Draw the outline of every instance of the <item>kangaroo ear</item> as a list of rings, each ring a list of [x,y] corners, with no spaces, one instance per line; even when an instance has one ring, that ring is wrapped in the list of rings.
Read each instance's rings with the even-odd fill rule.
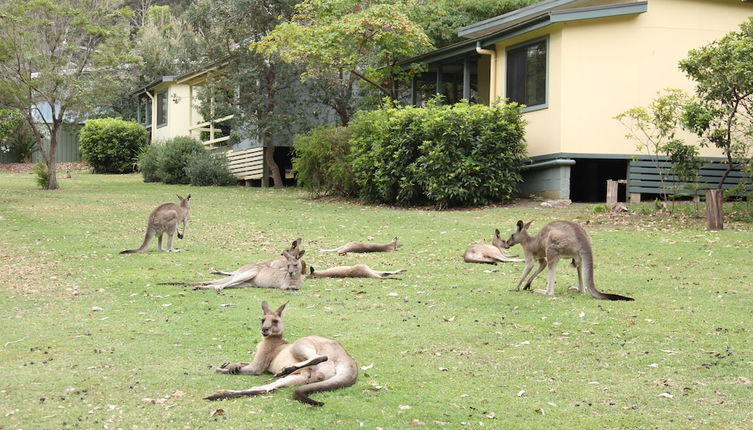
[[[495,235],[498,239],[500,237],[500,233],[499,229],[495,229]]]
[[[278,316],[282,316],[282,314],[286,306],[289,302],[286,302],[286,303],[280,306],[275,312]]]
[[[305,254],[305,250],[301,250],[298,254],[298,259],[300,260],[303,255]]]
[[[191,196],[191,194],[188,194],[186,198],[187,201],[190,200]]]
[[[310,274],[314,274],[315,270],[313,266],[311,266],[309,267],[310,271]]]
[[[524,228],[527,229],[528,229],[533,222],[533,220],[525,224]]]
[[[266,301],[262,301],[261,305],[263,310],[265,314],[271,313],[271,309],[269,307],[267,302]]]
[[[282,255],[287,258],[292,258],[291,254],[286,250],[283,250]]]
[[[518,231],[520,231],[524,228],[524,224],[522,220],[518,220],[517,225],[516,223]]]
[[[182,201],[183,199],[180,195],[176,194],[176,195],[178,198],[178,199]]]

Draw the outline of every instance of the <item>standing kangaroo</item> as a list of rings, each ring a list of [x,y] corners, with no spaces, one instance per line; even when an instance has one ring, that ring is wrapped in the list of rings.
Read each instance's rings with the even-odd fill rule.
[[[517,229],[505,243],[504,247],[508,248],[519,243],[523,246],[525,255],[526,267],[514,290],[519,291],[521,285],[533,267],[535,261],[539,262],[539,267],[527,281],[524,289],[528,290],[535,277],[548,266],[548,286],[546,290],[538,289],[533,291],[535,292],[554,296],[555,272],[560,258],[572,258],[572,264],[577,268],[578,276],[578,291],[584,293],[584,283],[591,295],[597,299],[633,301],[633,298],[614,294],[601,293],[597,290],[593,278],[593,258],[590,238],[585,230],[579,225],[573,222],[565,221],[555,221],[544,226],[536,236],[531,236],[527,231],[533,221],[524,224],[522,220],[517,221]]]
[[[395,250],[402,245],[397,244],[397,237],[394,237],[389,243],[383,244],[379,244],[363,242],[350,242],[340,247],[332,249],[320,249],[320,252],[336,252],[340,255],[345,255],[348,253],[359,253],[382,252],[390,252]]]
[[[464,262],[470,263],[497,264],[497,262],[521,262],[525,260],[518,258],[514,258],[515,256],[506,254],[502,250],[505,242],[500,236],[500,231],[496,228],[491,245],[485,244],[470,244],[463,255]]]
[[[256,288],[273,288],[287,290],[296,290],[300,289],[302,282],[302,262],[301,258],[306,251],[301,250],[295,257],[286,250],[282,254],[286,258],[287,264],[285,268],[279,269],[257,264],[249,266],[248,270],[241,271],[237,271],[232,275],[227,278],[222,278],[214,280],[201,282],[174,282],[160,283],[160,285],[193,285],[195,290],[199,290],[214,289],[219,295],[223,289]]]
[[[283,337],[283,325],[281,317],[286,305],[282,304],[276,311],[272,312],[265,300],[261,305],[264,312],[261,322],[261,332],[263,339],[257,346],[253,362],[226,363],[217,369],[217,373],[230,374],[259,375],[265,373],[270,373],[282,378],[268,384],[243,390],[220,390],[204,399],[215,400],[268,393],[282,387],[298,385],[303,385],[295,390],[293,396],[296,400],[315,406],[323,406],[324,403],[310,399],[308,395],[315,392],[328,391],[353,385],[357,378],[358,371],[356,362],[337,341],[317,336],[309,336],[301,338],[290,344]]]
[[[224,271],[214,271],[210,273],[228,276],[232,276],[238,273],[249,270],[257,265],[267,266],[276,269],[285,269],[288,263],[287,259],[282,253],[281,256],[269,259],[256,263],[247,264],[232,272]],[[287,249],[283,251],[283,254],[286,250],[291,256],[298,257],[301,251],[300,246],[302,242],[302,238],[298,238],[292,242],[292,245]],[[306,274],[306,262],[301,259],[301,274]]]
[[[353,266],[340,266],[323,270],[316,271],[313,266],[310,269],[310,273],[306,278],[363,278],[384,279],[388,276],[402,273],[406,271],[405,269],[401,269],[393,271],[376,271],[364,264],[357,264]]]
[[[190,215],[190,209],[189,200],[191,196],[190,194],[185,198],[177,196],[180,200],[180,205],[173,203],[165,203],[159,206],[150,213],[145,238],[141,246],[137,249],[120,251],[120,254],[140,253],[145,251],[148,247],[152,239],[157,235],[158,243],[158,247],[160,251],[177,252],[181,250],[173,248],[173,240],[176,233],[179,239],[183,239]],[[167,233],[167,249],[162,249],[162,235]],[[178,231],[178,224],[183,223],[183,233]]]

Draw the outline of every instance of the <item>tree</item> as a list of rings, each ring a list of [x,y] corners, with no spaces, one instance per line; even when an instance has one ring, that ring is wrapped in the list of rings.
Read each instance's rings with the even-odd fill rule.
[[[127,55],[129,9],[118,9],[116,0],[6,0],[0,4],[0,98],[11,108],[23,114],[32,130],[49,172],[48,189],[59,189],[55,172],[56,164],[57,132],[70,115],[85,115],[95,111],[96,107],[106,105],[109,97],[118,93],[113,90],[126,81],[123,77],[127,64],[134,59]],[[43,117],[42,106],[49,106],[51,114],[47,121],[37,122]],[[46,137],[50,142],[48,150],[42,143]]]
[[[659,158],[663,153],[672,156],[669,152],[683,150],[682,141],[675,136],[681,123],[683,110],[688,101],[688,95],[678,89],[665,89],[664,94],[658,93],[658,97],[651,101],[648,107],[641,106],[632,108],[615,116],[628,130],[626,138],[636,141],[636,151],[648,153],[658,172],[662,190],[660,194],[663,200],[667,200],[666,172],[661,166]]]
[[[730,32],[721,39],[698,49],[691,50],[687,58],[680,61],[679,67],[697,84],[696,89],[697,101],[688,105],[684,117],[685,126],[702,138],[701,145],[707,146],[711,143],[722,150],[727,160],[727,167],[718,184],[718,189],[722,189],[724,181],[735,166],[746,164],[753,141],[753,16],[740,26],[740,31]]]
[[[265,145],[265,163],[269,167],[275,188],[283,188],[282,175],[274,157],[276,142],[284,136],[292,138],[291,129],[308,118],[306,101],[301,95],[299,76],[300,72],[294,65],[283,62],[277,55],[263,56],[246,48],[250,42],[259,41],[271,31],[280,20],[292,16],[294,0],[231,0],[220,2],[209,0],[197,0],[185,14],[188,20],[202,37],[206,54],[211,58],[222,59],[227,64],[220,73],[215,75],[207,85],[213,90],[204,97],[211,98],[216,107],[227,109],[236,116],[233,121],[233,134],[242,137],[254,137]]]
[[[322,88],[332,88],[322,100],[338,112],[341,124],[346,125],[350,119],[354,84],[359,81],[383,96],[395,98],[397,94],[397,83],[412,76],[399,63],[403,60],[432,49],[432,45],[421,27],[408,18],[416,4],[412,1],[391,0],[374,3],[355,0],[305,0],[296,6],[296,13],[288,20],[277,25],[271,33],[262,40],[252,44],[252,48],[270,57],[277,56],[288,62],[301,65],[304,69],[302,78],[323,83]]]

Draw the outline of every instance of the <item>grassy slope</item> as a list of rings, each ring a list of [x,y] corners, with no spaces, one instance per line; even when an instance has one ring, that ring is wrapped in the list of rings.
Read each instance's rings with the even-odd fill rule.
[[[31,174],[0,174],[0,316],[4,322],[0,337],[0,428],[355,428],[403,428],[420,422],[429,427],[558,428],[748,428],[753,426],[750,399],[753,394],[753,351],[750,344],[753,295],[750,270],[753,236],[749,225],[731,225],[723,232],[706,232],[700,220],[673,221],[590,215],[590,206],[578,205],[565,209],[543,209],[530,205],[445,212],[369,207],[337,202],[311,202],[297,191],[173,186],[141,183],[138,176],[98,176],[74,173],[57,192],[35,191]],[[338,339],[365,369],[354,387],[312,396],[328,404],[318,410],[290,400],[290,388],[268,396],[211,403],[201,399],[219,388],[237,389],[266,383],[269,377],[215,375],[210,367],[226,361],[246,360],[260,338],[257,327],[262,299],[275,306],[290,300],[285,320],[289,340],[313,333]],[[596,254],[596,282],[601,290],[635,297],[636,302],[604,302],[564,289],[576,282],[573,269],[561,264],[556,298],[510,292],[524,264],[465,265],[460,257],[467,243],[489,239],[495,227],[508,235],[518,218],[535,220],[532,231],[557,218],[588,220]],[[273,256],[300,235],[310,264],[321,268],[363,262],[378,270],[409,269],[400,281],[309,279],[297,293],[270,290],[227,290],[225,296],[155,284],[169,280],[208,280],[210,268],[229,269]],[[186,238],[177,244],[187,252],[168,255],[154,251],[125,257],[116,253],[140,245],[148,211],[178,194],[192,193],[193,214]],[[396,234],[404,245],[397,253],[341,256],[318,253],[319,248],[334,247],[351,240],[387,241]],[[162,403],[148,403],[145,398],[159,399],[177,393]],[[225,413],[210,416],[219,407]]]

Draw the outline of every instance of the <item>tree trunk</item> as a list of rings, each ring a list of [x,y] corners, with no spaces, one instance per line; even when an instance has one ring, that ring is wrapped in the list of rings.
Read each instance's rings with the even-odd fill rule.
[[[273,184],[274,188],[283,188],[284,186],[278,165],[274,160],[275,146],[271,135],[265,133],[265,161],[270,171],[273,180]]]
[[[723,230],[723,213],[722,209],[723,199],[723,193],[721,189],[706,190],[707,225],[708,230]]]
[[[52,129],[50,135],[50,145],[47,159],[48,177],[48,190],[55,190],[59,189],[56,173],[56,164],[57,138],[58,130],[60,125],[57,121],[53,121]]]

